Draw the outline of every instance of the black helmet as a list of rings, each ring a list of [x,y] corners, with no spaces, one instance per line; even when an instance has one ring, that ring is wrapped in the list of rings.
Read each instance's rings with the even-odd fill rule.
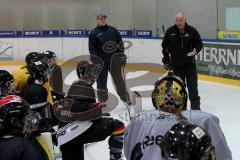
[[[14,93],[15,91],[14,83],[14,79],[13,77],[8,71],[4,70],[0,70],[0,94],[1,96]]]
[[[173,74],[172,72],[168,72],[168,74],[159,79],[156,83],[155,81],[155,87],[152,93],[152,102],[155,108],[157,109],[161,109],[167,106],[174,107],[180,111],[183,110],[185,110],[187,106],[187,93],[184,85],[181,79]]]
[[[21,130],[23,129],[23,120],[29,110],[29,106],[21,97],[14,95],[10,95],[3,97],[0,101],[0,132],[1,132],[14,128]]]
[[[35,80],[42,80],[43,82],[47,82],[48,80],[48,65],[44,62],[40,61],[36,61],[34,62],[29,64],[27,67],[29,73],[31,78]]]
[[[91,82],[91,84],[93,84],[97,78],[101,70],[102,65],[96,65],[92,63],[91,63],[88,61],[80,61],[77,65],[77,66],[76,70],[78,78],[87,82]]]
[[[41,53],[37,52],[30,52],[30,54],[29,52],[25,58],[25,61],[27,65],[36,61],[42,60],[43,59],[43,55],[42,57]]]
[[[56,54],[52,51],[46,50],[48,51],[46,51],[42,53],[43,57],[49,59],[56,58]]]
[[[209,135],[200,127],[196,125],[190,124],[184,124],[178,123],[173,126],[165,135],[162,140],[161,144],[160,144],[162,156],[165,160],[174,160],[172,159],[181,160],[215,160],[214,149],[214,148],[211,143],[211,139]]]
[[[49,51],[46,51],[42,53],[43,59],[43,61],[47,63],[49,66],[51,70],[51,66],[52,68],[56,62],[56,58],[57,58],[55,53],[51,51],[47,50]]]

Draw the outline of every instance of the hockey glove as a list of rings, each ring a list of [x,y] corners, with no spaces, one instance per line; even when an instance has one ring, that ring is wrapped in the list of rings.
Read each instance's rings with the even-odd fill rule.
[[[163,57],[162,59],[163,65],[164,63],[164,68],[167,70],[172,70],[172,66],[170,60],[170,58]]]

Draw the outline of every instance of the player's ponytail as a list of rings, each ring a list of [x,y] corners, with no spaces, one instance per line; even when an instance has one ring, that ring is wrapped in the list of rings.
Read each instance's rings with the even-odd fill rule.
[[[176,108],[168,107],[164,107],[162,110],[162,111],[175,114],[177,118],[177,120],[181,123],[188,123],[188,118],[185,117],[181,112],[182,111],[180,111]]]

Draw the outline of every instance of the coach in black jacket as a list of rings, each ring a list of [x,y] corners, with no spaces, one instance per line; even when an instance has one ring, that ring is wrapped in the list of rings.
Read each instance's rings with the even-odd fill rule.
[[[108,91],[107,87],[107,83],[108,71],[111,73],[117,92],[120,97],[121,100],[127,104],[128,104],[132,103],[130,101],[128,92],[126,87],[126,83],[125,83],[123,70],[126,64],[126,56],[124,53],[124,49],[122,39],[117,29],[109,25],[107,25],[107,19],[106,21],[107,16],[103,14],[99,14],[98,16],[97,14],[97,26],[90,35],[89,38],[89,50],[90,54],[98,57],[102,59],[104,63],[103,69],[102,70],[97,80],[97,89],[103,91],[101,92],[98,91],[98,97],[100,101],[107,101],[108,97],[107,91]]]
[[[186,19],[183,13],[177,13],[176,18],[176,24],[168,29],[167,30],[162,42],[162,46],[163,50],[162,51],[164,56],[162,60],[166,69],[173,69],[174,74],[180,77],[187,85],[189,93],[189,98],[191,102],[191,108],[196,110],[200,110],[200,98],[198,95],[198,81],[195,60],[195,56],[201,51],[202,47],[202,41],[200,36],[197,30],[191,26],[186,23]]]

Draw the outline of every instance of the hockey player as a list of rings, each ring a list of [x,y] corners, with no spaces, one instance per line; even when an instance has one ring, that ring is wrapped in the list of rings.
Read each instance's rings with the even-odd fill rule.
[[[10,95],[3,97],[0,101],[0,160],[47,160],[49,159],[47,154],[44,149],[41,146],[35,139],[29,138],[24,138],[24,134],[26,129],[26,121],[29,111],[29,105],[23,100],[20,97],[12,95]],[[31,121],[32,124],[35,121]]]
[[[27,101],[27,102],[33,106],[35,105],[36,110],[39,112],[44,119],[42,119],[39,129],[40,128],[47,131],[51,128],[49,125],[51,123],[52,119],[52,114],[50,106],[47,100],[48,93],[46,89],[42,86],[47,82],[48,82],[48,67],[46,63],[44,62],[38,61],[34,61],[36,62],[29,63],[27,67],[28,72],[30,76],[27,82],[24,86],[21,93],[21,97]],[[48,123],[45,122],[47,121]]]
[[[89,114],[89,120],[81,121],[77,121],[70,123],[63,123],[59,126],[63,126],[58,130],[58,142],[61,147],[62,155],[63,160],[68,160],[72,159],[77,160],[84,160],[84,144],[96,142],[104,140],[108,137],[110,137],[108,141],[109,145],[110,153],[110,160],[120,160],[122,152],[123,145],[124,123],[118,120],[108,117],[102,117],[101,113],[94,118],[91,114],[95,115],[94,111],[91,113],[87,112],[95,109],[93,107],[102,107],[94,104],[96,103],[94,90],[92,86],[96,79],[99,73],[99,68],[98,66],[87,61],[80,61],[77,66],[76,71],[79,79],[72,84],[65,99],[70,99],[74,101],[70,107],[71,115],[79,113],[80,114],[82,113],[84,117],[88,117],[83,114]],[[67,104],[66,103],[63,98],[63,104]],[[60,107],[64,107],[61,104]]]
[[[43,86],[48,80],[48,68],[47,64],[41,61],[34,61],[36,62],[29,63],[27,67],[27,70],[30,76],[28,79],[27,83],[24,86],[21,93],[22,96],[27,102],[31,104],[35,104],[40,103],[47,102],[47,91]]]
[[[180,123],[178,123],[173,126],[164,136],[160,144],[162,157],[166,160],[171,160],[175,159],[180,160],[215,160],[214,148],[211,143],[211,137],[200,127],[196,125]]]
[[[124,152],[128,160],[136,160],[140,159],[143,160],[148,159],[155,160],[159,160],[161,156],[161,153],[159,145],[165,133],[175,124],[179,122],[187,123],[187,122],[198,125],[204,129],[205,129],[212,139],[212,143],[215,148],[216,158],[218,160],[232,160],[231,152],[227,144],[226,140],[222,131],[219,124],[219,120],[216,116],[200,111],[190,110],[186,110],[187,104],[187,93],[184,85],[179,77],[173,76],[171,71],[166,75],[164,76],[155,83],[155,87],[152,93],[152,101],[154,106],[156,110],[147,111],[134,117],[126,129],[125,133],[124,144]]]
[[[43,57],[41,53],[37,52],[31,52],[26,56],[25,61],[26,65],[25,65],[22,67],[13,71],[12,70],[12,74],[15,80],[16,92],[19,93],[22,91],[23,87],[27,82],[30,75],[29,74],[27,69],[29,64],[34,62],[37,61],[42,61]],[[52,99],[51,90],[52,90],[50,86],[49,82],[46,82],[45,84],[44,82],[44,86],[47,91],[48,95],[47,100],[48,98],[48,102],[52,104],[53,103]]]
[[[25,62],[26,64],[20,68],[13,71],[12,70],[12,74],[15,80],[16,90],[17,92],[21,92],[23,87],[27,81],[29,77],[29,75],[27,69],[28,64],[34,61],[41,60],[42,58],[41,54],[37,52],[30,52],[25,58]]]
[[[0,70],[0,99],[3,96],[10,94],[11,94],[15,93],[15,89],[14,80],[13,76],[7,71],[5,70]]]
[[[42,53],[43,55],[43,61],[47,63],[49,67],[50,72],[50,76],[49,78],[50,84],[52,88],[55,92],[62,93],[63,91],[63,83],[62,72],[61,67],[57,64],[56,59],[57,58],[55,53],[51,51],[48,50]]]

